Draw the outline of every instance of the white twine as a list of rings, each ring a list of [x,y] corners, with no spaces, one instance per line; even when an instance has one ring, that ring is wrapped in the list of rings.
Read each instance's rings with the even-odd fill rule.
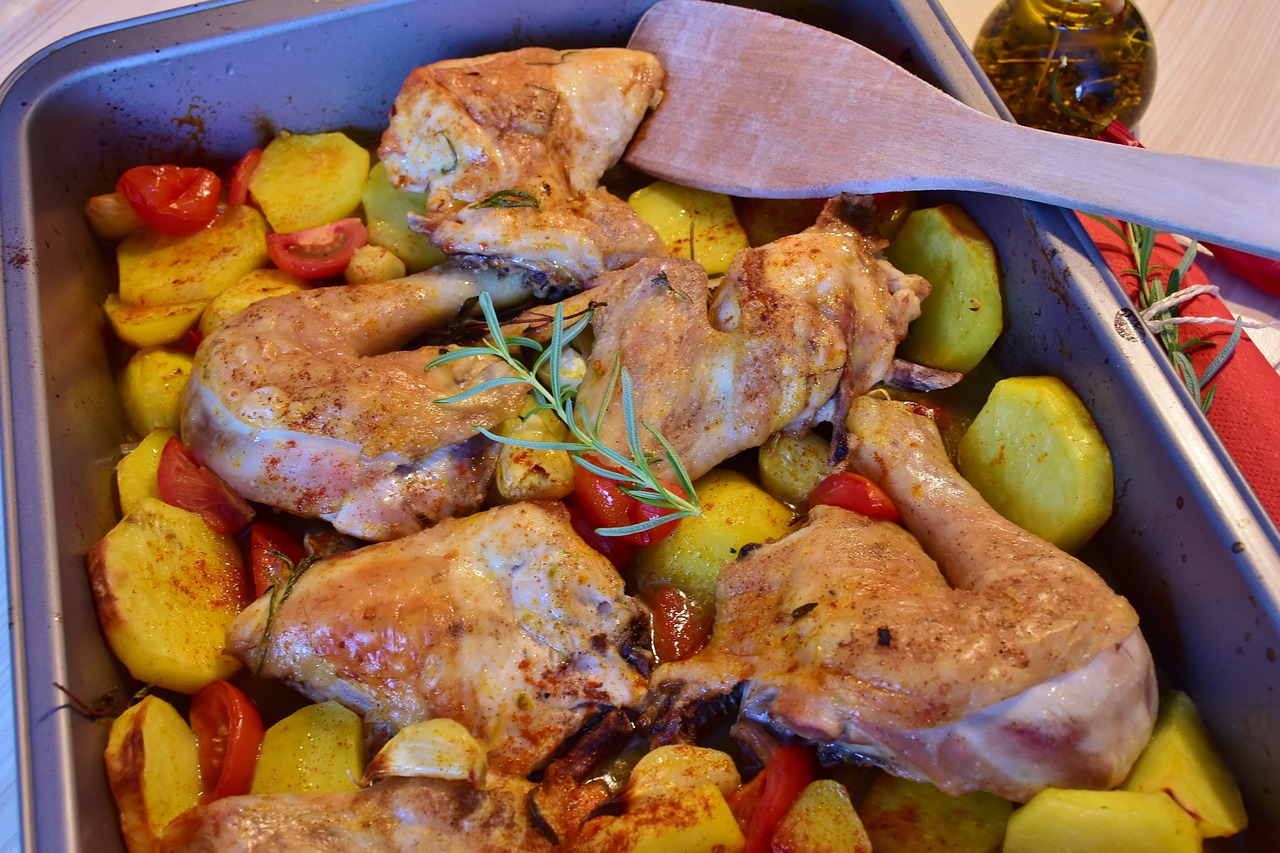
[[[1156,332],[1168,326],[1188,324],[1197,325],[1222,324],[1233,325],[1238,321],[1243,328],[1268,328],[1280,326],[1280,321],[1261,321],[1243,317],[1196,317],[1174,316],[1159,318],[1155,315],[1175,308],[1199,295],[1206,294],[1219,295],[1219,287],[1211,284],[1187,286],[1148,306],[1139,315],[1150,330]]]

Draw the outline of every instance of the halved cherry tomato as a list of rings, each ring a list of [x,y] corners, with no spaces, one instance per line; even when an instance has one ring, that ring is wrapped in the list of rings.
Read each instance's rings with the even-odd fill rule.
[[[135,167],[126,171],[117,182],[117,189],[128,201],[131,207],[147,226],[158,232],[178,236],[192,234],[207,226],[217,215],[222,182],[215,173],[203,168],[160,165]]]
[[[265,731],[261,717],[251,700],[240,690],[227,681],[214,681],[197,691],[190,702],[190,725],[197,740],[202,786],[202,801],[207,801],[248,793]]]
[[[712,630],[713,615],[696,605],[678,588],[669,584],[660,584],[650,589],[648,596],[653,619],[653,644],[658,663],[683,660],[695,654],[705,646]]]
[[[648,504],[631,497],[622,491],[617,482],[579,465],[574,465],[575,504],[595,529],[619,528],[641,523],[672,514],[674,510]],[[652,545],[668,536],[678,524],[677,520],[639,532],[615,537],[632,546]],[[664,485],[676,494],[684,494],[680,486],[664,481]]]
[[[596,532],[597,524],[590,519],[575,495],[571,495],[564,501],[570,513],[571,525],[581,538],[592,548],[610,560],[615,568],[621,569],[629,562],[635,551],[634,547],[620,538],[603,536]]]
[[[258,520],[250,525],[249,539],[250,563],[256,597],[261,597],[272,587],[286,580],[291,567],[295,567],[306,557],[306,550],[301,539],[273,522]]]
[[[199,464],[189,450],[176,438],[170,438],[162,451],[157,474],[157,484],[161,499],[172,505],[201,515],[213,530],[231,536],[241,530],[253,519],[254,511],[251,505],[233,491],[213,471]]]
[[[779,747],[770,755],[764,768],[758,775],[731,796],[730,805],[740,826],[744,827],[745,845],[742,849],[743,853],[769,853],[774,831],[805,787],[816,779],[816,762],[811,751],[797,744],[787,744]]]
[[[230,176],[228,192],[228,202],[232,205],[242,205],[248,202],[248,186],[254,172],[262,156],[262,149],[256,148],[251,150],[233,166]]]
[[[367,243],[367,229],[359,218],[347,218],[332,223],[300,231],[281,234],[267,234],[268,253],[273,263],[287,273],[306,279],[322,279],[342,273],[356,250]]]
[[[820,505],[832,505],[853,511],[874,519],[896,522],[900,522],[900,514],[890,497],[874,482],[858,474],[846,471],[826,476],[811,492],[807,501],[807,509]]]

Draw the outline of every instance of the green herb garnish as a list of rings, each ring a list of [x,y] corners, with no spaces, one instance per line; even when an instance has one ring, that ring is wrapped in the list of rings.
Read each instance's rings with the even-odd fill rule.
[[[266,658],[272,627],[279,609],[290,595],[294,586],[300,578],[319,558],[315,556],[309,556],[301,560],[295,565],[289,557],[275,549],[266,552],[282,560],[283,573],[287,575],[282,584],[279,579],[279,572],[271,571],[272,583],[268,590],[269,599],[268,610],[259,647],[260,651],[254,672],[255,676],[260,674]]]
[[[484,199],[471,205],[472,208],[540,208],[540,202],[536,197],[526,191],[509,189],[498,191]]]
[[[438,131],[437,134],[444,139],[449,149],[452,156],[452,163],[447,167],[441,169],[441,174],[450,174],[456,170],[459,159],[457,151],[451,139],[442,131]]]
[[[559,442],[517,440],[499,435],[480,425],[475,428],[493,441],[536,450],[563,450],[573,454],[574,462],[599,475],[616,482],[623,493],[646,504],[671,510],[668,514],[632,525],[597,530],[603,536],[621,536],[645,531],[671,521],[703,514],[689,476],[670,443],[650,424],[637,422],[631,376],[618,358],[607,391],[593,421],[576,404],[576,389],[565,384],[561,375],[560,358],[563,349],[587,328],[591,318],[590,310],[566,329],[562,305],[556,305],[549,342],[546,346],[528,337],[503,335],[491,297],[483,292],[478,300],[490,334],[482,345],[460,348],[435,358],[425,369],[476,356],[492,356],[503,360],[516,375],[487,380],[451,397],[434,401],[441,404],[460,402],[494,387],[511,384],[525,384],[534,396],[537,410],[550,409],[566,424],[574,440]],[[629,456],[603,443],[600,433],[604,414],[616,389],[620,386]],[[671,467],[683,495],[664,484],[651,467],[661,458]],[[641,429],[648,431],[662,447],[662,455],[650,457],[641,447]],[[520,347],[538,354],[532,366],[526,366],[511,350]],[[594,462],[584,454],[595,454],[605,462]],[[537,374],[545,368],[547,380],[544,384]]]
[[[1124,272],[1137,278],[1139,285],[1135,304],[1147,325],[1151,328],[1184,384],[1205,414],[1209,411],[1216,389],[1207,387],[1234,352],[1243,332],[1243,323],[1239,317],[1234,318],[1233,332],[1214,358],[1201,374],[1197,375],[1189,357],[1191,351],[1216,344],[1198,336],[1181,342],[1178,326],[1193,322],[1230,322],[1217,319],[1185,318],[1178,316],[1178,305],[1197,294],[1182,289],[1183,280],[1197,253],[1197,242],[1191,241],[1177,266],[1167,272],[1167,281],[1161,277],[1162,267],[1151,263],[1159,232],[1150,227],[1128,223],[1116,223],[1102,217],[1092,217],[1112,230],[1127,244],[1136,266]]]

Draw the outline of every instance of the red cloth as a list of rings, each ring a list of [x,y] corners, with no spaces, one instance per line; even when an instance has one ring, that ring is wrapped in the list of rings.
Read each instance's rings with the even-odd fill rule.
[[[1209,385],[1217,388],[1207,418],[1275,524],[1280,524],[1280,377],[1245,332],[1232,356]],[[1081,221],[1132,301],[1138,292],[1138,278],[1130,272],[1135,263],[1126,244],[1106,226],[1082,214]],[[1232,317],[1230,309],[1215,295],[1205,293],[1181,305],[1180,314],[1189,317]],[[1199,337],[1217,344],[1225,343],[1234,329],[1230,324],[1183,325],[1179,328],[1183,340]],[[1170,271],[1176,267],[1186,250],[1167,235],[1160,235],[1151,263]],[[1216,355],[1219,347],[1203,347],[1189,354],[1198,375]],[[1184,280],[1185,286],[1210,283],[1202,270],[1193,263]]]

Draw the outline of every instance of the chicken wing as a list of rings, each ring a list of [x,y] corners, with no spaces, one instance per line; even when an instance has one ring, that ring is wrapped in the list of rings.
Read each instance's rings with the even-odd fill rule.
[[[623,591],[623,581],[606,559],[586,545],[572,530],[566,509],[558,503],[523,503],[503,506],[464,518],[446,520],[424,532],[321,560],[305,572],[274,611],[268,594],[241,613],[228,632],[227,648],[266,676],[283,679],[318,701],[335,698],[362,715],[378,735],[385,737],[411,722],[438,717],[454,718],[490,749],[490,766],[499,772],[527,774],[601,708],[636,706],[647,686],[641,643],[647,642],[647,623],[641,609]]]
[[[907,529],[832,507],[816,507],[806,528],[723,568],[718,588],[715,630],[709,647],[689,661],[659,667],[653,677],[659,693],[684,692],[664,722],[674,727],[685,703],[747,683],[741,712],[772,727],[846,750],[901,775],[927,780],[953,795],[980,789],[1023,801],[1043,787],[1109,787],[1119,783],[1151,735],[1156,702],[1154,668],[1131,606],[1086,565],[1002,519],[951,467],[933,422],[901,404],[863,397],[854,402],[849,419],[853,466],[883,486],[898,506]]]

